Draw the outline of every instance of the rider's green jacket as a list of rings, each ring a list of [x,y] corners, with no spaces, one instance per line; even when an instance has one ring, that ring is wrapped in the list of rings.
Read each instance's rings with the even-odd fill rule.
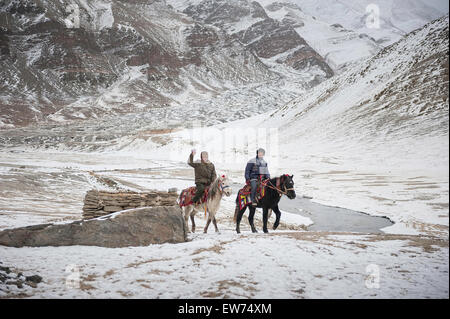
[[[192,167],[194,168],[195,176],[195,183],[200,183],[208,185],[215,181],[217,177],[214,164],[213,165],[210,161],[206,162],[198,161],[194,162],[193,159],[193,154],[191,153],[188,160],[188,164]]]

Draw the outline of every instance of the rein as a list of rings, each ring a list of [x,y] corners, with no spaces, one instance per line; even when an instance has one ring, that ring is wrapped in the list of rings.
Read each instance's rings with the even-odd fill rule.
[[[295,189],[291,188],[286,188],[286,186],[287,185],[283,184],[284,188],[284,191],[277,187],[272,184],[270,180],[269,180],[267,184],[264,186],[266,186],[277,191],[279,194],[286,195],[287,197],[287,193],[288,191],[292,191]],[[279,179],[278,177],[277,179]]]

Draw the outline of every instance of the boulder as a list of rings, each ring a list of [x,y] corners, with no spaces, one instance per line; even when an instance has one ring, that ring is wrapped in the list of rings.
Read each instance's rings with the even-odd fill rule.
[[[122,211],[111,214],[94,219],[80,221],[64,224],[45,224],[4,230],[0,232],[0,245],[15,247],[32,246],[30,247],[79,245],[109,247],[146,246],[150,244],[175,243],[185,242],[187,238],[185,222],[180,207],[176,206],[164,206],[159,207],[147,207]]]

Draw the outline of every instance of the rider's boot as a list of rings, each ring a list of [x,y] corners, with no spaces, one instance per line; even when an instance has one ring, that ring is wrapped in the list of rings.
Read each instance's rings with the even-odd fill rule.
[[[251,204],[253,207],[257,207],[258,203],[258,196],[255,196],[254,201],[253,199]]]

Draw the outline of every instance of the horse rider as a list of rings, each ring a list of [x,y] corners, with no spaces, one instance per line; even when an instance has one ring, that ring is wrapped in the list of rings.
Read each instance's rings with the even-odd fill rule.
[[[189,157],[188,161],[188,165],[194,168],[195,177],[196,191],[195,195],[193,199],[194,204],[201,204],[201,199],[204,193],[205,189],[211,185],[211,183],[215,181],[217,177],[214,164],[210,162],[208,158],[208,154],[205,150],[200,153],[201,161],[193,161],[194,156],[197,150],[193,149]]]
[[[245,173],[245,178],[248,185],[248,182],[251,186],[251,202],[253,207],[257,207],[256,198],[256,192],[258,183],[263,179],[269,179],[270,177],[269,171],[268,169],[267,162],[264,160],[265,150],[261,148],[259,148],[256,153],[257,153],[256,157],[249,160],[246,166]]]

